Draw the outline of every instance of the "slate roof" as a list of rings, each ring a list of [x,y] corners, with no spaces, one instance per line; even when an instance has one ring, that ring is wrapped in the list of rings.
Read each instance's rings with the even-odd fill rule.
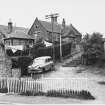
[[[82,34],[71,24],[70,23],[69,30],[62,36],[66,37],[65,36],[71,37],[76,37],[76,34],[77,35],[81,35],[82,37]],[[68,36],[68,35],[69,35],[70,36]],[[74,36],[74,35],[75,35],[75,36]]]
[[[65,34],[62,36],[67,36],[69,32],[70,33],[71,33],[75,35],[81,35],[81,34],[71,23],[70,25],[66,25],[65,28]],[[47,31],[52,32],[52,26],[51,22],[48,22],[39,20],[39,21],[41,24]],[[53,23],[53,32],[60,33],[61,31],[61,29],[62,25],[60,24],[55,23],[54,25]]]
[[[15,31],[17,32],[13,32],[9,34],[6,34],[6,39],[13,38],[26,39],[35,39],[33,38],[26,33],[25,32]]]
[[[39,20],[37,17],[34,22],[28,32],[28,34],[32,36],[32,34],[35,30],[35,29],[34,25],[35,27],[38,23],[38,26],[42,27],[41,26],[47,31],[50,32],[52,32],[52,23],[50,22]],[[82,36],[82,35],[71,23],[70,25],[66,25],[64,30],[64,34],[63,32],[62,37],[65,37],[63,38],[68,37],[76,37],[77,35]],[[54,23],[53,26],[53,32],[60,34],[61,32],[62,24]]]
[[[52,32],[52,23],[50,22],[43,21],[39,20],[39,21],[41,24],[47,31]],[[61,31],[61,29],[62,25],[60,24],[54,23],[53,26],[53,32],[60,33]],[[65,31],[69,30],[69,26],[66,26],[65,29]]]
[[[28,35],[28,31],[29,29],[21,27],[13,27],[13,29],[12,33],[8,34],[8,26],[2,25],[0,25],[0,31],[3,35],[4,33],[5,39],[8,38],[16,38],[29,39],[34,39],[32,37]]]

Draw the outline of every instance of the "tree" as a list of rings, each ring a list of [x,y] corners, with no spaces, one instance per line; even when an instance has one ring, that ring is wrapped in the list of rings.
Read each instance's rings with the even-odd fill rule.
[[[84,38],[83,39],[82,44],[83,50],[83,54],[86,60],[87,64],[94,64],[98,62],[96,61],[100,61],[104,53],[104,50],[102,37],[103,35],[99,33],[93,33],[92,35],[86,34]]]
[[[21,75],[24,76],[22,75],[27,75],[28,74],[27,67],[32,63],[33,59],[31,57],[21,56],[23,57],[19,57],[17,62],[18,64],[18,66],[21,70]]]

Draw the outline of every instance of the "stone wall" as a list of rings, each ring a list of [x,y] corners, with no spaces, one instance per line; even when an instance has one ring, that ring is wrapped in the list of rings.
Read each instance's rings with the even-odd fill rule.
[[[0,48],[0,76],[5,77],[3,76],[7,77],[11,77],[12,75],[11,74],[11,70],[12,64],[11,60],[5,53],[5,51],[3,47],[1,45]]]

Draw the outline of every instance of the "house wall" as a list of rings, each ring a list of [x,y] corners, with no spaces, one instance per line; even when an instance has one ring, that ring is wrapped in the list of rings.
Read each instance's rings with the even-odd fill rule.
[[[76,35],[76,36],[75,40],[77,44],[80,43],[81,39],[81,35]]]
[[[0,45],[0,76],[1,76],[5,77],[3,76],[7,77],[11,77],[11,76],[12,68],[11,70],[12,66],[12,63],[10,58],[5,54],[5,50],[4,50],[3,46]]]
[[[53,40],[55,41],[59,41],[60,37],[60,34],[59,33],[55,33],[54,31],[53,36]],[[52,32],[48,32],[47,36],[50,41],[52,41]]]
[[[36,19],[34,23],[29,32],[29,35],[34,35],[35,36],[37,32],[37,35],[39,36],[35,37],[35,40],[38,40],[40,38],[52,41],[52,32],[47,31],[40,23],[37,19]],[[59,35],[61,34],[53,32],[53,39],[54,41],[58,41],[59,39]]]
[[[48,33],[46,29],[41,25],[37,19],[36,19],[28,34],[34,36],[35,40],[35,42],[39,39],[43,38],[41,39],[45,38],[43,39],[47,38]],[[36,35],[37,35],[37,36],[36,37]]]
[[[75,38],[69,37],[65,37],[67,38],[63,38],[62,41],[65,42],[74,42],[75,40]]]
[[[39,22],[37,18],[30,29],[28,34],[31,35],[35,35],[33,36],[37,35],[35,33],[39,33],[37,34],[39,36],[35,37],[35,40],[38,40],[40,38],[52,41],[52,32],[50,32],[45,29],[40,22],[40,20]],[[68,41],[66,42],[76,41],[76,43],[79,43],[81,39],[81,35],[76,35],[75,35],[73,31],[68,34],[74,34],[72,35],[76,36],[75,39],[72,40],[72,38],[65,38],[62,40]],[[53,40],[55,41],[59,41],[60,33],[53,32]],[[68,35],[68,36],[69,36],[70,35]]]

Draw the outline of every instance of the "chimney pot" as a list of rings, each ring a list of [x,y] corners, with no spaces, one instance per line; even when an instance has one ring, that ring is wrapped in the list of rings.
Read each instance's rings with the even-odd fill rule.
[[[10,20],[8,23],[8,33],[11,33],[13,30],[13,24]]]
[[[63,28],[65,28],[66,24],[65,19],[63,17],[62,24]]]
[[[63,17],[62,24],[62,28],[64,34],[65,31],[66,23],[64,18]]]

